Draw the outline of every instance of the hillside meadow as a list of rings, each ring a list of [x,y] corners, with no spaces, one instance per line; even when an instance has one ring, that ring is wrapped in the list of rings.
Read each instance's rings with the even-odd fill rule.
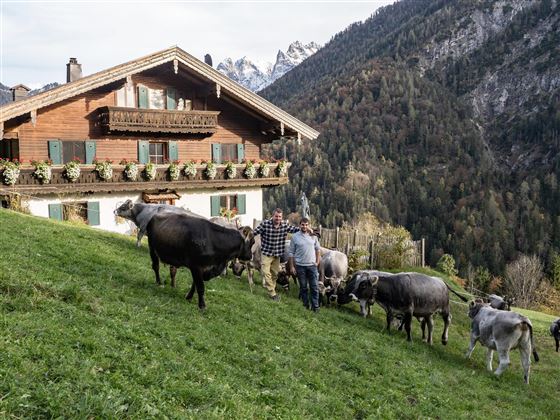
[[[376,305],[372,318],[361,319],[356,305],[343,308],[323,308],[317,315],[303,309],[294,288],[277,303],[269,300],[260,285],[251,292],[246,282],[233,277],[217,278],[207,283],[207,311],[201,314],[195,302],[186,302],[184,296],[192,281],[186,269],[178,272],[178,288],[156,287],[146,244],[136,249],[134,238],[103,232],[86,227],[18,214],[1,209],[0,222],[0,418],[426,418],[560,418],[558,400],[560,355],[554,352],[553,341],[547,331],[553,316],[530,312],[541,362],[533,365],[530,386],[524,386],[518,352],[512,353],[512,365],[500,379],[484,371],[485,350],[478,347],[470,361],[463,358],[468,345],[469,325],[464,304],[452,304],[453,319],[448,347],[441,346],[442,318],[435,319],[436,340],[432,348],[421,341],[418,322],[413,324],[414,342],[407,343],[403,332],[384,330],[384,312]],[[166,267],[161,271],[168,280]]]

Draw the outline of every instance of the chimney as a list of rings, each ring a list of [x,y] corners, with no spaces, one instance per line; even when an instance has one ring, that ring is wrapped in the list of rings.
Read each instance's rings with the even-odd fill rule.
[[[77,62],[77,58],[70,58],[68,63],[67,66],[67,83],[70,82],[77,80],[81,78],[82,78],[82,70],[81,66],[82,65]]]
[[[9,89],[12,93],[12,99],[14,102],[18,101],[27,97],[30,90],[31,89],[22,84],[19,84]]]
[[[204,57],[204,62],[211,67],[212,67],[213,63],[212,64],[212,59],[210,54],[206,54]]]

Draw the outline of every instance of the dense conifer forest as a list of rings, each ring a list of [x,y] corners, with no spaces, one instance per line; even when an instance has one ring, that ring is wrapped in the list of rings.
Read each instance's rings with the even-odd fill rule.
[[[425,237],[428,242],[428,262],[434,266],[444,252],[454,255],[461,275],[470,270],[484,270],[497,275],[503,274],[505,265],[522,254],[538,254],[549,271],[560,249],[560,108],[560,38],[558,6],[553,1],[537,1],[405,0],[381,9],[364,22],[354,24],[335,36],[327,46],[260,93],[321,132],[318,141],[287,142],[287,157],[292,163],[290,185],[267,192],[265,208],[283,207],[293,211],[302,190],[308,195],[312,214],[321,225],[332,227],[349,221],[369,210],[382,219],[406,227],[415,238]]]

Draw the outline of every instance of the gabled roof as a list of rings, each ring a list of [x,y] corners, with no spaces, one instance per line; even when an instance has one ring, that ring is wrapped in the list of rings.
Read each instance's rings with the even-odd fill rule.
[[[0,123],[11,119],[70,98],[91,90],[158,66],[162,64],[176,60],[195,73],[218,85],[221,93],[226,93],[251,108],[273,120],[277,121],[285,127],[301,134],[301,136],[310,139],[316,139],[320,133],[299,120],[266,100],[235,82],[205,63],[175,46],[165,50],[125,63],[60,86],[37,95],[14,102],[0,107]]]

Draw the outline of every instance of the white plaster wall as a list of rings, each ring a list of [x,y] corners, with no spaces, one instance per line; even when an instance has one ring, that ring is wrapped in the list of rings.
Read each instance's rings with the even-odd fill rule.
[[[128,198],[134,202],[142,202],[141,193],[118,193],[114,194],[104,193],[97,193],[88,195],[66,195],[62,197],[54,194],[30,198],[28,203],[31,214],[42,217],[49,217],[48,205],[64,202],[71,202],[98,201],[100,210],[100,225],[93,227],[109,231],[126,234],[132,234],[135,228],[134,223],[115,217],[113,211]],[[212,189],[206,190],[176,190],[181,198],[175,201],[175,205],[184,208],[207,218],[211,218],[211,208],[210,197],[216,195],[246,194],[246,214],[238,215],[243,225],[253,226],[253,219],[261,220],[263,212],[262,207],[262,189],[258,188],[251,189],[230,189],[217,191]]]

